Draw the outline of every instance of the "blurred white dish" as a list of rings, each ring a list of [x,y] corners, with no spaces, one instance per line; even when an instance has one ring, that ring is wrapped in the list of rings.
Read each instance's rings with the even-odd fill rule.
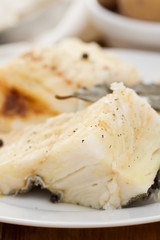
[[[145,49],[160,50],[160,23],[156,22],[153,22],[137,20],[125,17],[121,15],[106,9],[99,4],[97,0],[86,0],[86,3],[89,11],[91,15],[93,21],[98,28],[104,36],[106,40],[110,45],[110,46],[119,47],[128,47]]]
[[[25,21],[25,19],[38,13],[39,15],[39,11],[41,11],[49,5],[51,8],[51,2],[53,6],[53,3],[57,0],[20,0],[22,1],[16,0],[0,0],[0,31],[2,31],[10,27],[17,25],[23,21]]]
[[[85,29],[88,23],[88,16],[86,10],[85,3],[84,5],[84,0],[81,1],[77,0],[57,0],[52,2],[40,11],[38,11],[34,14],[17,24],[0,32],[0,43],[10,43],[22,41],[26,41],[32,44],[50,45],[54,43],[64,37],[69,36],[79,36]]]

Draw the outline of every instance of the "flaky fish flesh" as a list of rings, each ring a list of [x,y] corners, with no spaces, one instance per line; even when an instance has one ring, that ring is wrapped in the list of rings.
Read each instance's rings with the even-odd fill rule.
[[[83,87],[89,88],[96,84],[117,82],[121,81],[128,85],[133,85],[141,81],[141,77],[137,70],[132,66],[119,60],[115,55],[102,49],[97,45],[84,43],[76,39],[68,39],[56,44],[52,47],[46,48],[35,48],[8,63],[4,66],[0,68],[0,131],[10,131],[10,130],[22,127],[27,124],[35,124],[38,122],[42,122],[50,116],[54,116],[64,112],[74,112],[89,105],[82,101],[74,99],[70,99],[62,102],[56,99],[54,95],[67,95]]]
[[[85,206],[99,209],[118,208],[125,205],[138,196],[147,195],[155,179],[160,166],[160,118],[156,111],[152,109],[145,99],[140,98],[134,91],[128,88],[124,87],[122,83],[114,83],[112,86],[113,93],[108,95],[85,109],[76,113],[65,113],[57,117],[49,118],[46,122],[33,127],[28,127],[22,130],[12,132],[4,141],[4,143],[0,150],[0,194],[8,194],[22,192],[30,188],[30,184],[40,185],[49,190],[54,194],[56,200],[68,203],[79,204]]]

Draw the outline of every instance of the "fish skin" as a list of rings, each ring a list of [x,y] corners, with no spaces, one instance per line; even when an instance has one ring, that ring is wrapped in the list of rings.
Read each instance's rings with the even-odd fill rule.
[[[82,111],[75,113],[66,113],[56,117],[51,118],[40,124],[34,127],[28,127],[20,131],[13,131],[5,141],[4,145],[0,150],[0,194],[9,194],[12,189],[25,189],[29,176],[39,176],[44,183],[46,188],[52,192],[57,191],[62,192],[62,202],[77,204],[98,209],[119,208],[127,204],[130,200],[142,194],[146,194],[148,190],[152,185],[160,166],[160,118],[156,111],[152,109],[145,99],[140,98],[134,91],[128,88],[124,87],[122,83],[114,83],[112,86],[113,93],[106,96]]]

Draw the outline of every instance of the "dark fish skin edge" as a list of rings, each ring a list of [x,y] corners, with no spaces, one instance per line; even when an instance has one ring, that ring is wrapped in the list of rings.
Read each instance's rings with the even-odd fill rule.
[[[47,189],[47,187],[44,183],[42,178],[39,176],[35,176],[33,175],[28,177],[26,185],[23,189],[12,189],[9,193],[8,195],[12,195],[14,194],[16,195],[28,192],[29,191],[35,187],[41,186],[41,189]],[[160,191],[160,171],[159,169],[154,180],[154,182],[152,186],[148,189],[147,193],[144,193],[130,199],[126,204],[121,207],[126,208],[127,208],[134,203],[139,200],[144,200],[148,199],[152,194],[153,196],[155,192],[158,188]],[[51,193],[50,201],[54,203],[58,203],[61,202],[63,195],[62,191],[60,191],[54,190],[56,191],[50,191]]]
[[[148,200],[146,199],[150,198],[151,195],[154,195],[157,189],[160,190],[160,171],[159,169],[154,180],[154,182],[152,186],[148,189],[147,193],[142,194],[138,195],[137,196],[130,199],[127,203],[128,204],[126,204],[121,207],[126,208],[131,207],[129,206],[139,200]]]
[[[27,182],[25,187],[22,189],[12,189],[9,193],[8,195],[14,195],[12,194],[16,195],[21,194],[28,192],[34,188],[37,187],[41,187],[41,189],[47,189],[48,191],[47,187],[44,183],[43,179],[39,176],[36,176],[32,175],[27,178]],[[58,190],[52,191],[49,190],[51,192],[51,196],[50,198],[51,202],[56,203],[61,202],[63,194],[62,191],[56,191]]]

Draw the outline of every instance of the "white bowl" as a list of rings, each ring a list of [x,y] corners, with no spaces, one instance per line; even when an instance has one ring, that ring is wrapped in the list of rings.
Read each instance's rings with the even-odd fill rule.
[[[121,15],[104,8],[104,7],[99,4],[97,0],[86,0],[86,4],[91,16],[94,23],[96,25],[103,35],[105,39],[109,44],[110,46],[119,47],[128,47],[145,49],[158,50],[160,51],[160,23],[156,22],[152,22],[132,19]]]
[[[72,36],[79,36],[84,30],[88,22],[88,17],[86,8],[85,4],[85,0],[60,0],[56,1],[51,1],[51,4],[46,6],[47,7],[38,12],[35,12],[35,14],[30,16],[19,23],[0,32],[0,44],[11,43],[21,41],[28,41],[32,43],[44,45],[51,45],[56,42],[65,37]]]

